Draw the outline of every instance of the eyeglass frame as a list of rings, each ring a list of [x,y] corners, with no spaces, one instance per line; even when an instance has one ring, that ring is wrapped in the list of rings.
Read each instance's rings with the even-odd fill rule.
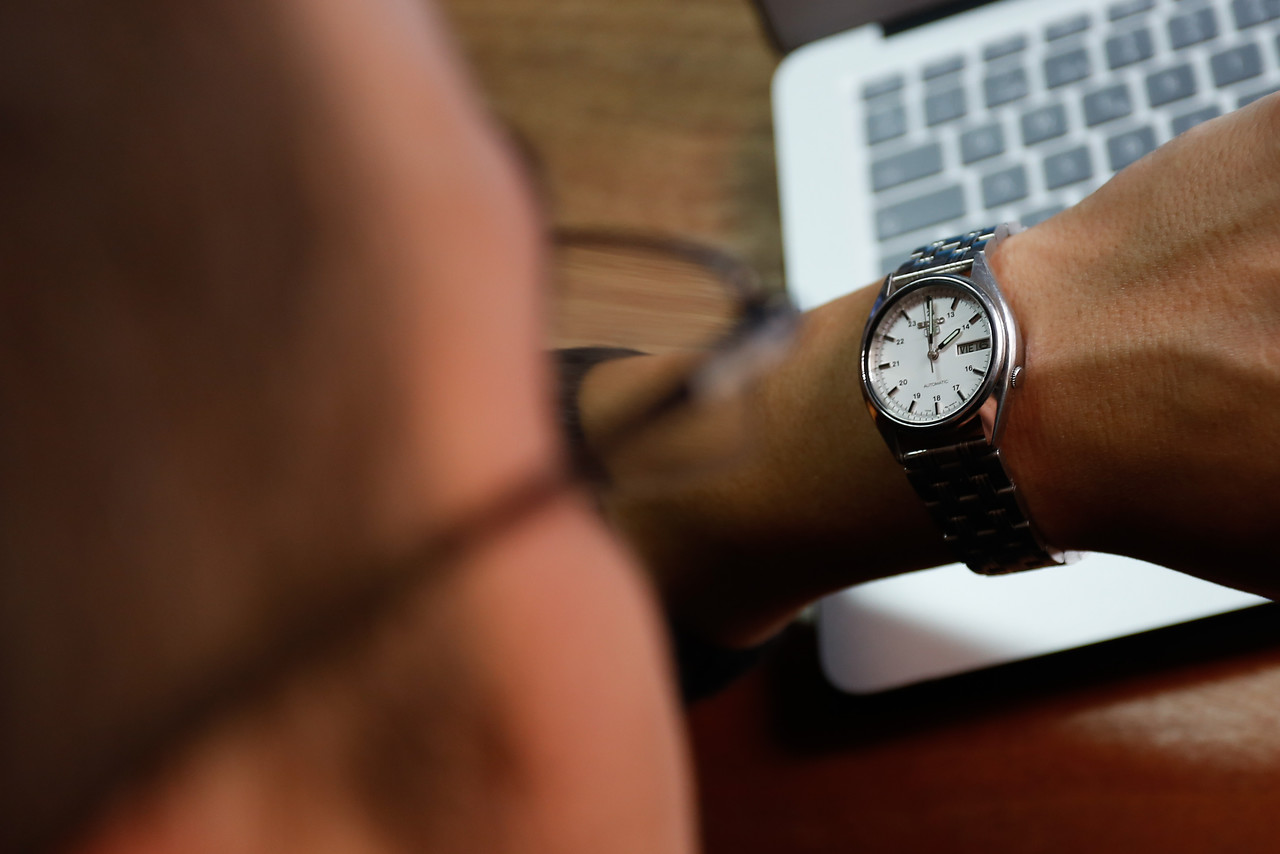
[[[207,687],[160,716],[167,724],[119,752],[114,762],[109,761],[96,785],[84,786],[77,801],[54,813],[64,820],[53,834],[64,833],[90,812],[109,788],[156,767],[186,736],[280,683],[282,679],[329,654],[376,623],[428,576],[428,571],[452,564],[481,543],[519,524],[555,500],[594,483],[589,473],[558,459],[545,468],[524,475],[479,508],[429,534],[403,556],[352,575],[372,580],[367,586],[346,592],[340,601],[282,635],[270,649],[229,666],[204,683]],[[784,293],[766,291],[752,266],[724,250],[676,237],[590,229],[558,229],[551,234],[554,246],[605,249],[619,249],[665,254],[710,270],[732,292],[738,315],[726,334],[706,348],[703,358],[664,392],[593,442],[593,452],[600,458],[681,407],[733,396],[782,358],[795,334],[799,313]]]

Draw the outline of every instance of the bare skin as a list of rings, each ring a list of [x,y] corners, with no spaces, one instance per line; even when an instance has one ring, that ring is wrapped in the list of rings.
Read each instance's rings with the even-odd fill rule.
[[[543,280],[540,222],[515,160],[476,100],[439,20],[415,0],[283,0],[226,13],[256,32],[288,33],[271,46],[313,123],[284,160],[309,168],[306,191],[323,202],[306,226],[323,238],[314,268],[337,277],[299,283],[322,296],[301,302],[288,323],[323,331],[295,364],[267,349],[243,383],[278,374],[282,394],[264,408],[235,376],[222,378],[227,396],[210,405],[207,375],[233,359],[240,341],[203,334],[208,315],[192,315],[180,329],[142,299],[98,314],[87,339],[71,324],[53,330],[77,345],[66,364],[97,377],[87,398],[120,417],[66,418],[58,407],[84,403],[70,386],[40,401],[60,431],[10,416],[7,426],[40,461],[66,447],[124,472],[123,485],[69,464],[42,472],[46,493],[136,496],[131,460],[145,461],[155,485],[112,533],[120,559],[80,537],[70,500],[29,503],[49,513],[6,541],[35,549],[44,560],[6,564],[5,580],[31,578],[22,595],[63,601],[71,590],[126,583],[116,566],[144,567],[162,581],[180,565],[183,582],[164,591],[125,589],[100,621],[97,599],[73,637],[57,608],[33,610],[27,645],[5,651],[32,671],[20,708],[6,700],[4,715],[53,706],[59,725],[33,714],[8,731],[3,756],[74,743],[109,751],[116,740],[93,736],[101,696],[136,695],[132,682],[221,613],[203,592],[250,592],[252,607],[231,609],[251,627],[256,582],[279,572],[279,560],[251,564],[265,523],[278,556],[310,542],[294,559],[341,555],[354,572],[492,501],[529,475],[563,465],[540,323]],[[294,675],[258,702],[211,723],[144,776],[122,777],[66,847],[98,854],[225,851],[688,852],[695,846],[690,776],[657,603],[633,563],[582,497],[568,495],[487,539],[433,583],[424,583],[355,662],[327,661]],[[0,849],[21,825],[37,776],[4,762]],[[233,426],[244,411],[298,427],[293,437],[262,455]],[[183,30],[217,71],[239,61],[208,25]],[[100,662],[91,678],[74,682],[42,676],[66,671],[65,655]],[[100,12],[112,20],[152,19],[160,5],[144,1]],[[292,528],[287,538],[254,509],[277,498]],[[187,185],[160,168],[157,195],[181,194]],[[178,22],[221,6],[167,7]],[[32,379],[11,359],[13,400]],[[199,232],[221,221],[218,209],[178,230]],[[143,655],[115,649],[124,624]],[[339,455],[353,451],[357,477],[343,479]],[[186,283],[157,279],[145,293],[163,294]],[[280,457],[297,462],[297,482],[277,471]],[[285,601],[305,601],[313,586],[302,582]],[[110,64],[94,80],[123,87]],[[67,779],[76,785],[84,765],[71,756]],[[367,431],[343,421],[343,412],[359,412]],[[317,503],[341,508],[337,516],[311,511]],[[211,171],[220,160],[196,156]],[[238,176],[212,175],[215,186]]]
[[[1270,98],[1185,134],[1125,171],[1080,205],[1009,243],[1000,268],[1007,279],[1021,283],[1016,291],[1038,376],[1010,421],[1012,464],[1047,535],[1069,547],[1128,554],[1272,597],[1280,593],[1274,573],[1275,496],[1280,495],[1280,460],[1268,449],[1280,429],[1280,338],[1280,146],[1280,99]]]
[[[397,720],[404,743],[427,742],[436,752],[395,779],[390,798],[368,799],[345,760],[341,686],[323,668],[296,674],[260,704],[212,722],[146,778],[122,781],[69,847],[94,854],[242,851],[375,852],[417,847],[439,851],[686,852],[696,845],[688,766],[654,598],[636,565],[580,498],[569,496],[493,539],[438,586],[415,595],[382,639],[386,651],[419,653],[387,680],[451,700],[428,719]],[[1276,589],[1271,579],[1229,569],[1266,553],[1280,464],[1267,450],[1279,426],[1280,355],[1277,351],[1280,100],[1273,98],[1191,133],[1127,171],[1083,205],[1007,243],[993,261],[1025,329],[1028,381],[1013,407],[1005,445],[1009,462],[1045,535],[1062,547],[1111,548],[1259,590]],[[283,0],[275,6],[292,36],[281,46],[322,120],[314,180],[378,251],[329,261],[355,265],[356,294],[374,293],[384,309],[368,362],[354,384],[324,347],[314,354],[315,400],[362,401],[351,386],[376,387],[392,401],[378,432],[340,435],[364,444],[370,495],[344,509],[361,520],[360,537],[340,542],[324,517],[301,516],[300,535],[315,546],[393,552],[439,522],[481,505],[514,479],[560,462],[538,322],[541,252],[533,207],[511,160],[479,109],[435,19],[408,1]],[[758,389],[759,444],[742,466],[662,491],[627,489],[645,460],[612,461],[618,489],[605,497],[610,517],[642,557],[670,611],[714,640],[741,645],[766,637],[807,601],[849,583],[947,560],[932,526],[871,426],[855,382],[858,338],[873,296],[864,289],[809,314],[798,350]],[[163,421],[175,389],[125,386],[120,406],[138,414],[131,427],[235,442],[219,419],[236,407],[201,409],[188,421]],[[664,358],[608,365],[592,375],[582,397],[588,428],[677,364]],[[187,508],[211,543],[242,542],[250,532],[223,526],[215,471],[179,484],[208,503],[192,508],[156,502],[130,531],[143,542],[157,517],[173,522]],[[319,453],[310,484],[329,485],[330,459]],[[306,507],[316,487],[290,496]]]
[[[1280,495],[1280,463],[1268,447],[1280,430],[1280,263],[1280,99],[1271,98],[1189,132],[1120,174],[1082,204],[1002,244],[991,261],[1023,329],[1027,367],[1012,399],[1002,452],[1048,542],[1065,549],[1107,551],[1137,557],[1265,595],[1280,594],[1280,585],[1270,571],[1276,495]],[[754,454],[739,467],[657,491],[629,489],[628,478],[646,467],[642,458],[618,461],[608,503],[614,521],[647,559],[670,610],[711,638],[733,645],[762,641],[818,595],[858,582],[952,560],[867,415],[857,384],[858,345],[878,284],[811,311],[795,354],[757,389],[755,413],[761,424]],[[608,413],[627,386],[661,382],[663,358],[622,360],[599,368],[582,389],[589,432],[594,412]]]

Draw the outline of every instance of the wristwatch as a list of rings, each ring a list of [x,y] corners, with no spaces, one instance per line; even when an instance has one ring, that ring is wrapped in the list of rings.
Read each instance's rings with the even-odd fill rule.
[[[1001,460],[1000,445],[1007,402],[1022,379],[1022,349],[1017,323],[988,265],[985,252],[1022,227],[1008,224],[937,241],[922,247],[884,281],[865,330],[861,348],[861,388],[875,423],[953,550],[975,573],[1000,574],[1067,563],[1067,555],[1047,545],[1029,520],[1025,505]]]

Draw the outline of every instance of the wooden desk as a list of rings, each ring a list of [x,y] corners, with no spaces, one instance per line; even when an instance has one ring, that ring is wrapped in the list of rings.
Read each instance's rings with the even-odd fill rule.
[[[781,285],[781,249],[769,97],[770,78],[777,61],[760,30],[748,0],[445,0],[445,7],[497,112],[529,142],[543,164],[557,225],[623,228],[682,235],[730,249],[745,257],[771,282]]]
[[[752,852],[895,854],[922,852],[1034,852],[1038,854],[1131,854],[1138,852],[1270,852],[1280,847],[1280,607],[1269,606],[1256,612],[1184,627],[872,698],[843,696],[828,687],[816,667],[812,632],[796,632],[763,668],[690,712],[707,851],[721,854]]]
[[[1280,615],[1266,611],[1235,621],[1158,634],[1049,661],[1031,662],[873,700],[847,698],[828,690],[816,669],[811,635],[791,636],[767,666],[690,712],[690,726],[700,781],[706,848],[714,854],[837,852],[1259,852],[1280,848]],[[774,62],[746,0],[451,0],[446,4],[498,112],[541,154],[557,218],[561,225],[630,228],[689,236],[736,250],[776,282],[780,281],[780,248],[768,92]]]

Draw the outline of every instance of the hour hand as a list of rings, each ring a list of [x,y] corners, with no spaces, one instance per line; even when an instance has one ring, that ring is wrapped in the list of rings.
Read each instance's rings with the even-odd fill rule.
[[[961,334],[961,328],[956,328],[938,345],[937,350],[941,351],[941,350],[946,348],[955,338]]]

